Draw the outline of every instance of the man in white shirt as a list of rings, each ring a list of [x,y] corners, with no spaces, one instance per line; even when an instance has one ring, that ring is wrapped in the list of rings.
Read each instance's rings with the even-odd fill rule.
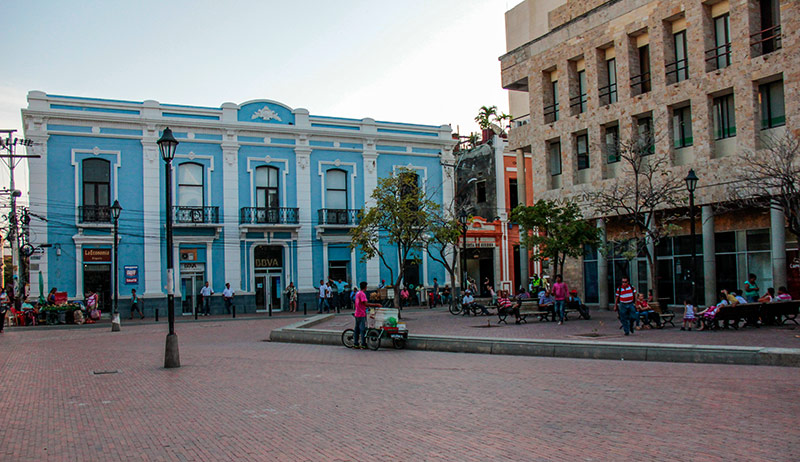
[[[322,313],[323,311],[328,312],[327,298],[327,294],[329,290],[324,280],[320,280],[319,292],[318,297],[318,307],[317,312]]]
[[[232,313],[231,312],[231,308],[233,304],[232,301],[235,293],[230,287],[230,283],[226,283],[225,289],[223,291],[223,297],[225,304],[226,309],[228,314]]]
[[[200,293],[202,297],[204,311],[203,312],[204,316],[210,316],[210,309],[211,295],[215,292],[210,288],[208,280],[205,284],[201,289]]]

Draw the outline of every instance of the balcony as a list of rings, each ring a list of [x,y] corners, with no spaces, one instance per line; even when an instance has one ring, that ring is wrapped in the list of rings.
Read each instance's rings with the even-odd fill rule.
[[[325,226],[355,226],[360,222],[359,209],[319,209],[318,212],[319,224]]]
[[[719,46],[706,50],[705,55],[706,55],[705,59],[708,72],[722,69],[731,65],[731,43],[727,42]]]
[[[198,207],[194,206],[175,206],[172,211],[173,221],[176,224],[219,224],[219,207],[213,206]]]
[[[782,48],[781,35],[781,25],[776,25],[750,35],[752,52],[754,57],[761,56],[772,52]]]
[[[240,224],[245,225],[295,225],[299,224],[298,215],[299,208],[277,207],[270,208],[260,207],[244,207],[240,209]]]
[[[92,206],[87,205],[78,207],[79,223],[88,224],[111,224],[110,206]]]

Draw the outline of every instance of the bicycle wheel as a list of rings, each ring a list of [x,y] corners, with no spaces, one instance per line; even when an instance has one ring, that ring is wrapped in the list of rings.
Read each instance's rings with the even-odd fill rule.
[[[401,337],[399,338],[392,338],[393,347],[396,349],[401,349],[405,348],[405,338]]]
[[[449,312],[454,315],[458,315],[462,313],[462,308],[461,304],[456,303],[452,303],[449,308]]]
[[[366,342],[368,347],[373,350],[378,350],[380,346],[381,340],[381,332],[376,329],[370,329],[366,335]]]
[[[348,348],[353,348],[354,344],[354,330],[352,329],[347,329],[345,330],[344,330],[341,337],[343,345]]]

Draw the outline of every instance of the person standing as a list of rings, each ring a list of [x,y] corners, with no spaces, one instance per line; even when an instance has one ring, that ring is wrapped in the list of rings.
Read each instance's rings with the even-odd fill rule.
[[[338,305],[340,309],[345,309],[347,306],[347,300],[348,294],[346,289],[347,285],[340,277],[335,283],[337,290],[337,299]]]
[[[563,282],[561,274],[556,275],[556,281],[553,285],[552,292],[554,299],[554,306],[555,312],[559,319],[558,325],[562,325],[565,318],[565,306],[566,300],[569,294],[569,290],[567,284]]]
[[[293,283],[293,281],[290,281],[289,286],[286,288],[285,293],[287,296],[290,312],[297,312],[297,292],[296,288]]]
[[[136,289],[131,289],[131,301],[130,318],[132,321],[134,312],[138,312],[140,316],[140,319],[144,319],[143,311],[139,307],[139,299],[136,293]]]
[[[379,307],[382,305],[375,303],[369,303],[366,293],[367,283],[365,280],[360,283],[360,290],[356,293],[354,315],[355,319],[354,334],[354,349],[367,349],[365,338],[366,334],[366,311],[368,307]]]
[[[759,294],[760,290],[756,282],[757,276],[751,272],[748,276],[748,280],[744,282],[744,289],[743,294],[745,299],[747,303],[752,303],[757,302],[759,298]]]
[[[320,283],[318,297],[318,306],[317,313],[323,313],[323,309],[326,313],[328,310],[326,298],[327,288],[326,284],[324,280],[320,280]]]
[[[231,308],[233,304],[233,298],[235,293],[230,287],[230,283],[226,283],[225,288],[222,293],[225,306],[227,313],[230,314],[231,312]]]
[[[0,293],[0,333],[3,333],[5,323],[6,313],[9,307],[9,299],[7,293],[4,288]]]
[[[211,295],[214,293],[210,286],[208,281],[206,281],[204,286],[201,289],[200,293],[202,297],[203,307],[203,312],[204,316],[210,316],[210,311]]]
[[[432,302],[430,308],[436,307],[438,305],[436,304],[441,304],[441,301],[439,293],[439,287],[437,278],[433,278],[433,291]]]
[[[634,323],[637,315],[635,307],[635,303],[636,289],[629,285],[628,277],[623,277],[621,281],[621,285],[616,289],[614,311],[619,311],[619,318],[626,336],[634,332]]]
[[[332,284],[330,280],[325,284],[325,293],[326,307],[325,312],[328,312],[332,310],[335,311],[335,306],[332,304],[333,300],[333,293]]]

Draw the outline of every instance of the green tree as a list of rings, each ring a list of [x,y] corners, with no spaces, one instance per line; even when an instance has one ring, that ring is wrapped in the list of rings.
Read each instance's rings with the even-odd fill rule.
[[[377,186],[371,195],[374,205],[366,211],[362,210],[360,223],[349,232],[352,238],[350,247],[361,251],[361,260],[365,261],[377,257],[388,271],[395,290],[394,306],[400,308],[399,288],[404,276],[404,262],[417,259],[410,257],[413,249],[423,246],[423,236],[426,232],[431,210],[435,210],[436,204],[425,197],[422,189],[418,184],[418,176],[410,169],[400,169],[395,175],[385,178],[379,178]],[[392,265],[388,264],[390,260],[400,262],[399,268],[396,274]]]
[[[498,112],[497,106],[482,106],[474,120],[476,121],[481,129],[489,129],[491,124],[497,119],[498,115],[497,110]]]
[[[428,230],[425,237],[425,248],[427,253],[431,259],[443,265],[450,277],[455,289],[456,274],[457,250],[462,234],[462,226],[459,222],[457,216],[452,216],[441,207],[436,207],[430,215],[428,221]],[[455,301],[455,297],[451,297],[451,303]]]
[[[563,268],[566,257],[576,258],[583,254],[584,245],[597,245],[599,238],[599,233],[596,227],[584,220],[581,212],[577,204],[570,202],[560,205],[554,201],[538,200],[534,205],[530,206],[519,205],[512,212],[511,220],[520,225],[524,231],[522,235],[522,242],[525,247],[533,250],[532,257],[537,260],[547,258],[553,261],[553,275],[563,273]]]

